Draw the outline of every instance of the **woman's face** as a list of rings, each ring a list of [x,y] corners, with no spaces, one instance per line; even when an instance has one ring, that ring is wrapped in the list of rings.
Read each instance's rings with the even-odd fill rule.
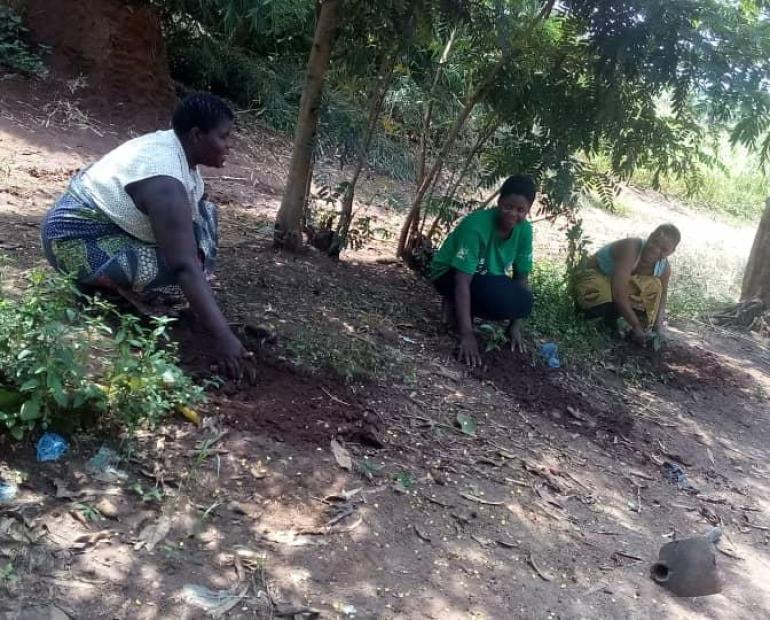
[[[645,245],[645,250],[646,258],[651,262],[656,262],[672,255],[676,249],[677,243],[665,234],[655,234],[650,237]]]
[[[505,234],[509,233],[514,227],[526,219],[533,204],[525,197],[517,194],[513,194],[502,197],[498,200],[498,204],[500,215],[500,225],[501,231]]]
[[[199,163],[205,166],[212,167],[223,167],[227,156],[229,152],[229,140],[231,135],[233,124],[232,120],[225,119],[208,132],[203,132],[196,128],[193,129],[194,135],[196,158]]]

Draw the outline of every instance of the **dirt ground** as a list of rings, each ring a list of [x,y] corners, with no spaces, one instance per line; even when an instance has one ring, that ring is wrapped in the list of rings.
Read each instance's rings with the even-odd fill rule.
[[[70,437],[71,451],[58,463],[36,463],[33,440],[14,444],[0,437],[0,476],[24,478],[15,504],[0,505],[0,618],[204,618],[197,586],[225,592],[218,611],[231,618],[488,619],[527,618],[758,618],[770,616],[770,469],[768,465],[770,358],[766,342],[700,325],[673,325],[673,342],[658,356],[643,356],[621,346],[603,366],[549,370],[532,357],[499,352],[487,355],[488,368],[472,374],[450,359],[451,343],[437,328],[440,307],[427,283],[392,261],[392,241],[376,242],[336,263],[312,254],[298,257],[275,254],[270,246],[270,220],[278,206],[289,151],[285,138],[264,131],[240,133],[226,169],[205,172],[211,196],[222,206],[223,234],[218,294],[232,321],[269,323],[278,341],[259,346],[260,376],[257,386],[242,390],[227,387],[211,394],[201,428],[179,419],[137,437],[121,478],[100,482],[84,466],[102,445],[117,447],[116,439],[95,434]],[[0,93],[0,245],[11,281],[40,262],[38,221],[74,171],[148,125],[105,120],[70,105],[68,115],[49,114],[65,104],[46,88],[6,82]],[[716,559],[726,585],[721,595],[677,600],[647,575],[662,543],[704,533],[717,523],[725,530]],[[296,346],[309,333],[349,344],[351,355],[374,350],[395,361],[385,380],[347,382],[297,363]],[[363,187],[364,209],[389,227],[399,220],[382,197],[404,189],[385,179],[369,178]],[[664,462],[682,465],[693,488],[681,489],[666,480]],[[182,334],[185,364],[196,366],[195,334]],[[332,450],[332,439],[352,458],[350,470],[341,467]],[[620,365],[633,358],[639,376],[621,376]],[[457,427],[458,416],[476,426]]]

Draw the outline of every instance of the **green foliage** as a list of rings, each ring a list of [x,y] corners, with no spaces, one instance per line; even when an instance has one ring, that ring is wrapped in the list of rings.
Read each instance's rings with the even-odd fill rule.
[[[595,360],[606,355],[611,345],[609,334],[595,321],[590,321],[579,315],[570,292],[568,273],[563,264],[547,261],[539,261],[535,266],[530,278],[530,282],[535,293],[535,300],[532,314],[525,324],[526,328],[536,340],[553,341],[559,345],[559,354],[563,364]]]
[[[10,70],[32,75],[42,76],[47,72],[40,54],[34,50],[23,41],[27,30],[22,24],[21,17],[8,6],[0,4],[0,65]]]
[[[334,187],[323,185],[315,193],[310,196],[306,217],[306,226],[308,231],[312,231],[314,235],[326,231],[330,236],[332,230],[336,229],[337,222],[341,214],[340,202],[349,186],[348,182],[343,182]],[[344,245],[350,249],[359,250],[365,247],[375,240],[389,240],[392,234],[390,230],[378,224],[375,217],[368,215],[362,215],[354,218],[353,222],[349,229]]]
[[[342,331],[330,331],[317,328],[315,329],[299,329],[293,334],[288,343],[288,350],[292,357],[301,365],[311,369],[329,372],[347,382],[369,381],[386,376],[392,365],[392,361],[385,352],[372,341],[362,336]]]
[[[447,156],[436,196],[461,165],[489,117],[499,118],[499,128],[481,149],[479,167],[471,167],[467,184],[488,189],[513,172],[530,172],[538,178],[544,212],[565,214],[573,220],[581,195],[589,193],[607,209],[615,209],[616,183],[642,169],[652,185],[685,184],[688,194],[731,213],[754,213],[755,196],[767,186],[752,175],[712,175],[718,166],[710,145],[720,130],[734,143],[757,151],[760,164],[770,155],[770,96],[765,89],[770,77],[770,26],[766,4],[757,0],[689,0],[681,3],[656,0],[579,0],[554,4],[532,0],[425,2],[388,1],[375,3],[347,2],[326,83],[320,116],[317,156],[351,161],[361,147],[370,92],[382,56],[399,51],[393,81],[368,156],[371,167],[400,179],[414,178],[427,100],[432,102],[432,119],[426,138],[429,166],[470,94],[497,68]],[[289,133],[296,120],[299,97],[314,26],[314,3],[292,0],[280,3],[269,0],[156,0],[164,19],[173,76],[186,84],[224,94],[245,108],[256,109],[262,123]],[[438,67],[446,42],[451,39],[455,45]],[[539,17],[546,6],[553,9],[545,20]]]
[[[505,327],[499,323],[488,323],[484,322],[478,327],[483,340],[485,351],[498,351],[504,348],[509,340]]]
[[[33,429],[44,428],[56,420],[68,425],[89,414],[103,414],[131,432],[143,423],[154,424],[180,404],[192,404],[202,400],[202,391],[179,369],[174,348],[167,341],[167,321],[158,320],[152,328],[143,327],[136,317],[120,314],[111,306],[101,301],[89,301],[79,295],[67,279],[45,272],[33,271],[29,277],[29,284],[17,298],[3,297],[0,302],[0,425],[18,440]]]
[[[764,208],[765,201],[770,193],[770,182],[762,170],[758,158],[743,151],[729,149],[722,151],[718,157],[719,165],[699,164],[687,175],[679,177],[672,175],[661,175],[657,177],[648,169],[640,169],[635,172],[632,179],[634,183],[642,187],[656,189],[667,195],[683,202],[692,208],[711,211],[741,220],[752,221],[758,220]]]

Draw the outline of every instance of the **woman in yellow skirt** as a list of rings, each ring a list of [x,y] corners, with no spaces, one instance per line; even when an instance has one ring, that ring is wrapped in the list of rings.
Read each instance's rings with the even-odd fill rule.
[[[668,258],[676,249],[681,239],[681,232],[671,224],[660,225],[646,240],[638,238],[625,238],[606,245],[588,259],[575,275],[574,289],[577,306],[589,316],[603,318],[608,324],[617,325],[618,318],[622,317],[630,325],[632,338],[639,344],[645,344],[651,331],[661,334],[665,318],[665,311],[671,268]]]

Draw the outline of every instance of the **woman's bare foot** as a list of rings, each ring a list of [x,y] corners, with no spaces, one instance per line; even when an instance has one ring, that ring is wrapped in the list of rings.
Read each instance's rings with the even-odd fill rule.
[[[116,291],[122,299],[129,303],[140,315],[147,318],[163,316],[170,317],[178,317],[178,311],[168,304],[148,302],[144,300],[136,293],[118,287]]]

